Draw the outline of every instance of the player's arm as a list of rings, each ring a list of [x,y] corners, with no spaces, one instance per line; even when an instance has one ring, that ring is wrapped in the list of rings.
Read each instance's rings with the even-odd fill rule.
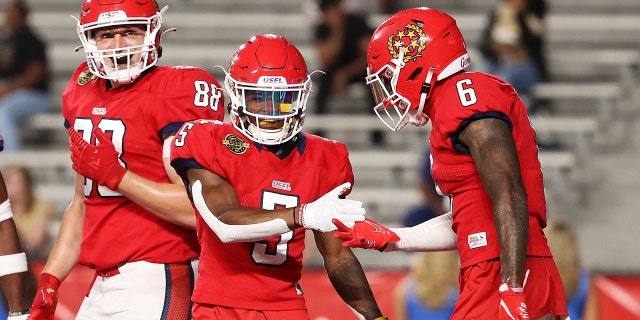
[[[153,214],[169,222],[195,229],[195,215],[188,199],[184,188],[182,184],[156,182],[143,177],[121,166],[118,158],[118,154],[112,143],[98,127],[93,130],[93,135],[99,140],[99,145],[89,145],[73,128],[69,128],[71,156],[74,170],[83,176],[94,180],[112,190],[116,191],[144,208]]]
[[[150,180],[140,176],[128,170],[116,190],[130,200],[136,203],[155,215],[165,220],[178,225],[195,229],[196,223],[195,214],[187,196],[183,185],[179,185],[174,183],[161,183]]]
[[[468,147],[486,191],[492,200],[494,222],[496,229],[501,252],[500,260],[501,264],[501,277],[503,282],[507,282],[512,288],[519,288],[523,287],[524,267],[525,263],[529,228],[527,195],[522,179],[516,147],[508,125],[505,121],[493,118],[486,118],[471,122],[459,135],[459,141]]]
[[[412,227],[392,228],[388,228],[373,219],[367,218],[361,222],[356,222],[354,226],[350,228],[339,221],[332,220],[337,227],[338,231],[334,232],[335,237],[343,240],[343,246],[378,250],[382,252],[395,251],[410,251],[414,252],[427,251],[443,251],[456,250],[457,246],[456,235],[452,228],[452,216],[451,211],[428,220],[418,225]]]
[[[192,198],[198,213],[223,242],[248,242],[255,241],[278,235],[300,227],[313,230],[332,231],[336,229],[332,221],[333,218],[349,223],[364,220],[365,213],[361,202],[347,199],[339,199],[340,195],[350,188],[350,183],[345,183],[335,188],[318,199],[310,203],[303,204],[297,207],[272,210],[241,206],[236,192],[232,185],[216,174],[206,169],[190,168],[186,173]]]
[[[263,239],[284,233],[299,227],[295,217],[297,208],[291,208],[272,210],[241,206],[237,193],[230,183],[216,174],[206,169],[191,168],[186,171],[187,177],[194,204],[199,214],[207,224],[218,236],[224,242],[249,242]]]
[[[397,235],[401,239],[397,242],[389,242],[384,251],[404,251],[419,252],[424,251],[428,252],[433,251],[444,251],[457,250],[457,237],[455,233],[452,229],[453,220],[451,211],[438,216],[412,227],[396,228],[389,228],[389,230]]]
[[[44,267],[43,272],[51,274],[63,281],[75,265],[80,254],[80,248],[83,238],[83,226],[85,210],[84,199],[84,191],[83,176],[76,175],[75,189],[73,198],[63,215],[57,239]]]
[[[80,248],[83,237],[83,226],[85,210],[83,176],[76,175],[75,189],[73,198],[69,206],[66,210],[63,216],[57,239],[51,253],[43,270],[39,277],[38,285],[35,298],[31,307],[29,319],[38,320],[44,320],[53,319],[58,299],[58,289],[60,284],[68,275],[76,264],[80,253]]]
[[[376,319],[383,316],[375,300],[374,296],[361,265],[358,260],[349,248],[344,247],[339,239],[335,238],[331,233],[314,231],[314,235],[317,247],[323,258],[323,264],[329,278],[335,290],[360,319]]]
[[[27,293],[27,273],[28,267],[25,253],[22,250],[13,218],[5,183],[0,173],[0,282],[9,307],[9,312],[20,312],[28,310],[30,302]]]
[[[116,191],[117,191],[155,215],[165,220],[178,225],[195,229],[196,225],[196,217],[190,202],[187,196],[183,183],[175,171],[170,164],[170,155],[169,153],[172,136],[168,136],[164,141],[163,150],[163,162],[166,173],[173,183],[159,183],[142,177],[130,171],[124,176]]]

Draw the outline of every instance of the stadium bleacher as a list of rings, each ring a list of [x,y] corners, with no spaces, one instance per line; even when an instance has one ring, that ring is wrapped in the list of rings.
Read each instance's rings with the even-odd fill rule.
[[[549,185],[550,195],[548,201],[550,215],[570,216],[585,215],[577,229],[595,238],[594,228],[584,224],[593,220],[599,207],[593,204],[576,203],[575,199],[602,199],[605,187],[592,182],[599,177],[596,173],[608,169],[608,160],[619,156],[610,149],[604,154],[592,143],[612,144],[611,136],[599,134],[605,129],[623,123],[634,124],[636,113],[620,113],[614,110],[638,110],[638,66],[640,62],[640,3],[636,0],[611,0],[606,2],[593,0],[555,0],[551,5],[548,28],[548,55],[553,82],[539,86],[534,94],[539,98],[552,101],[558,112],[545,119],[531,119],[539,133],[561,136],[563,158],[555,158],[557,172],[549,170],[545,175],[552,180],[566,183]],[[170,8],[165,17],[165,26],[178,28],[178,32],[166,34],[163,39],[165,49],[161,64],[189,64],[209,70],[221,80],[221,73],[212,67],[216,65],[225,66],[234,50],[252,34],[272,32],[284,35],[301,48],[312,70],[318,65],[311,39],[311,19],[306,10],[305,1],[287,0],[214,1],[206,0],[170,0]],[[70,16],[77,16],[79,8],[78,0],[60,0],[55,2],[41,1],[34,7],[33,24],[48,41],[54,79],[52,97],[56,105],[49,114],[38,116],[25,124],[24,130],[32,132],[25,153],[12,160],[2,155],[1,165],[10,161],[26,161],[38,169],[39,190],[47,195],[64,194],[70,197],[68,172],[61,168],[68,163],[66,137],[60,112],[60,94],[74,69],[84,58],[82,52],[73,52],[79,43],[75,30],[75,20]],[[306,129],[326,128],[330,137],[345,141],[352,152],[356,179],[378,175],[390,178],[368,183],[363,179],[358,185],[363,191],[354,190],[354,198],[359,195],[373,203],[372,215],[391,223],[398,223],[400,216],[408,206],[419,200],[411,184],[415,179],[411,172],[415,166],[406,169],[402,176],[409,178],[401,188],[396,190],[393,161],[383,161],[383,157],[401,158],[410,154],[415,158],[426,143],[428,132],[411,129],[388,138],[395,146],[381,150],[369,150],[366,131],[376,127],[386,130],[376,118],[362,116],[336,106],[334,112],[324,118],[309,114]],[[424,4],[448,11],[456,18],[467,40],[473,59],[477,57],[476,48],[487,11],[494,5],[494,0],[466,1],[434,0]],[[640,270],[640,256],[631,254],[613,259],[603,258],[587,251],[584,264],[593,269],[611,268],[613,264]],[[632,134],[633,127],[628,125],[614,138],[625,138]],[[359,132],[345,134],[340,132],[340,122]],[[633,149],[633,142],[621,139],[620,148]],[[370,161],[379,161],[390,166],[371,169]],[[372,23],[380,22],[386,16],[376,15],[369,18]],[[377,264],[364,254],[363,263]],[[406,0],[398,2],[405,7],[415,2]],[[565,175],[578,167],[583,169],[576,174]],[[51,157],[39,156],[45,148]],[[61,206],[66,205],[66,198],[61,196]],[[367,106],[357,106],[358,113]],[[313,114],[313,101],[308,111]],[[576,187],[578,195],[571,195]],[[384,186],[380,181],[391,181]]]
[[[640,192],[640,167],[636,165],[640,152],[640,126],[636,126],[640,103],[640,2],[636,0],[547,0],[550,6],[547,53],[553,82],[539,85],[533,97],[551,102],[554,113],[530,118],[540,136],[550,137],[561,143],[555,150],[541,150],[540,157],[544,172],[549,218],[568,218],[574,222],[581,242],[583,262],[587,269],[604,274],[621,273],[637,276],[623,279],[604,277],[597,279],[600,292],[604,293],[613,285],[633,308],[617,307],[616,300],[604,295],[608,303],[604,320],[640,318],[637,293],[640,270],[640,258],[633,237],[640,222],[635,199]],[[221,81],[222,75],[214,66],[226,66],[231,55],[240,44],[255,33],[280,33],[300,47],[312,71],[318,65],[311,39],[311,17],[308,11],[310,0],[169,0],[159,2],[171,6],[165,17],[165,27],[175,27],[179,30],[163,37],[164,54],[160,64],[190,64],[210,71]],[[312,100],[305,124],[305,130],[325,129],[329,136],[347,143],[356,178],[356,186],[350,197],[364,201],[370,215],[392,226],[398,225],[405,210],[421,200],[417,187],[417,168],[430,128],[408,128],[398,133],[387,132],[389,147],[370,148],[367,131],[377,128],[387,130],[377,118],[363,112],[369,106],[354,106],[351,111],[345,107],[361,98],[361,92],[333,100],[332,113],[321,116],[313,114]],[[54,77],[52,95],[55,107],[48,113],[36,116],[22,126],[29,138],[24,152],[0,155],[0,168],[11,163],[23,163],[35,171],[38,195],[56,203],[62,212],[71,199],[75,174],[71,168],[60,104],[60,95],[74,69],[84,58],[83,53],[73,51],[79,45],[72,16],[78,16],[79,0],[30,1],[33,8],[32,23],[48,42]],[[498,0],[430,0],[417,3],[448,11],[456,18],[466,38],[474,61],[481,60],[476,49],[487,12]],[[404,253],[386,253],[383,260],[376,251],[355,250],[363,265],[369,268],[407,268],[412,256]],[[66,280],[65,286],[81,288],[74,297],[71,290],[64,291],[58,313],[59,319],[72,317],[91,274],[74,269],[82,275]],[[314,297],[326,307],[327,298],[307,288],[309,297]],[[375,25],[387,17],[381,15],[370,16],[370,22]],[[399,0],[399,8],[416,5],[415,1]],[[383,282],[370,273],[374,290]],[[321,265],[321,261],[310,261],[311,267]],[[75,300],[73,304],[65,305],[68,296]],[[324,278],[322,274],[310,279]]]

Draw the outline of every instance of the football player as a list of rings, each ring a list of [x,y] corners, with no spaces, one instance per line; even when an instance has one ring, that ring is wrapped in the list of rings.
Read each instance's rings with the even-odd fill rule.
[[[198,212],[198,235],[202,247],[199,274],[192,299],[194,303],[193,319],[273,319],[286,320],[309,319],[303,292],[299,282],[301,277],[305,229],[313,229],[317,247],[324,259],[324,266],[334,288],[360,319],[383,319],[361,266],[353,253],[330,233],[337,229],[330,219],[336,218],[350,225],[365,218],[361,202],[341,198],[348,194],[354,179],[345,144],[302,132],[307,100],[311,89],[311,82],[304,59],[296,47],[281,36],[266,34],[253,37],[243,44],[233,57],[224,83],[231,100],[231,122],[197,121],[186,123],[175,137],[171,152],[171,164],[183,178]]]
[[[26,255],[22,250],[20,241],[15,224],[13,220],[13,215],[5,183],[2,175],[0,172],[0,281],[1,287],[9,306],[8,320],[23,320],[27,319],[29,312],[29,306],[31,301],[27,293],[27,277],[28,265]],[[0,135],[0,150],[2,152],[4,140]]]
[[[389,230],[370,220],[358,223],[352,228],[339,224],[341,231],[336,233],[349,246],[393,250],[458,250],[461,258],[460,284],[461,292],[451,319],[561,319],[568,315],[561,279],[542,231],[546,224],[546,210],[542,175],[535,138],[535,131],[529,121],[526,108],[511,85],[499,78],[488,74],[464,71],[471,64],[464,39],[453,18],[446,13],[430,8],[410,8],[393,15],[376,29],[368,47],[368,75],[366,79],[377,101],[374,111],[389,129],[398,131],[408,124],[423,126],[431,119],[430,145],[432,152],[432,173],[435,182],[443,194],[450,197],[452,212],[435,218],[415,227]]]
[[[77,173],[74,197],[63,217],[58,239],[40,277],[36,296],[31,311],[31,319],[52,319],[56,308],[59,285],[77,263],[95,270],[94,280],[78,311],[77,319],[190,319],[190,297],[197,270],[199,247],[195,230],[195,215],[181,181],[169,165],[169,147],[172,137],[184,122],[201,118],[223,120],[223,95],[218,83],[208,71],[193,67],[157,66],[161,53],[162,15],[166,9],[160,10],[155,0],[85,0],[81,10],[77,30],[87,59],[77,68],[62,95],[62,110],[70,137],[69,141],[73,168]]]

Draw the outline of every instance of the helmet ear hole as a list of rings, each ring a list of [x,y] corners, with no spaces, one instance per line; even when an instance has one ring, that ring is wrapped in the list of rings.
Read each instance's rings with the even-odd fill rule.
[[[418,67],[409,75],[408,80],[415,80],[415,79],[418,75],[422,73],[423,69],[422,67]]]
[[[464,39],[453,17],[439,10],[425,7],[418,7],[399,11],[378,26],[371,37],[367,51],[367,64],[368,74],[367,81],[376,99],[374,110],[388,127],[396,131],[408,123],[420,126],[426,124],[423,113],[429,110],[423,110],[429,93],[437,82],[465,69],[470,63]],[[388,86],[389,74],[393,75],[392,86]],[[395,112],[389,112],[388,102],[395,108]]]

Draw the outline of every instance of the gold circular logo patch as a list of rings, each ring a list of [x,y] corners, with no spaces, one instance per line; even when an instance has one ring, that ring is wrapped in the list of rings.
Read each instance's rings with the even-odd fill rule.
[[[77,83],[82,86],[97,78],[97,76],[89,71],[83,71],[78,77]]]
[[[404,55],[403,62],[407,62],[410,60],[416,61],[416,59],[422,56],[421,53],[426,47],[427,37],[421,28],[416,24],[407,24],[403,29],[399,30],[395,35],[391,35],[388,39],[388,50],[394,58],[399,58],[399,50],[404,50]]]
[[[236,154],[244,154],[250,148],[250,144],[240,137],[234,134],[227,134],[222,141],[222,144],[226,146],[230,151]]]

